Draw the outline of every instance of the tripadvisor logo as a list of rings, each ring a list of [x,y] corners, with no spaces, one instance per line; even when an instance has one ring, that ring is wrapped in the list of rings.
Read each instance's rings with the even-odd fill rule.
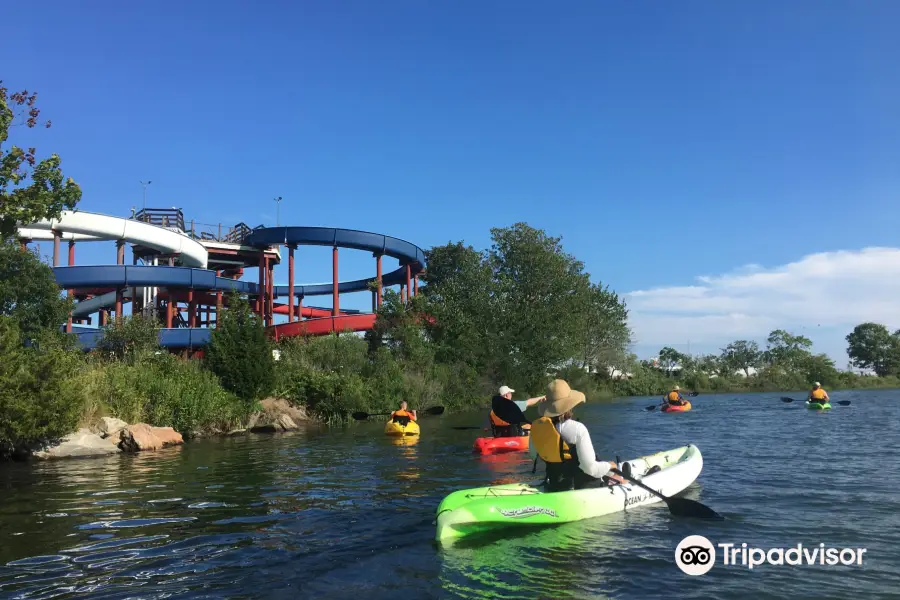
[[[720,556],[724,566],[741,565],[749,569],[766,564],[779,566],[788,565],[792,566],[809,565],[835,566],[839,564],[847,566],[855,565],[860,566],[867,548],[840,548],[826,547],[824,543],[805,548],[802,543],[787,548],[777,547],[766,550],[748,546],[745,542],[738,546],[733,543],[721,543],[714,546],[712,542],[703,536],[694,535],[684,538],[675,549],[675,561],[679,568],[688,575],[696,576],[705,574],[711,570],[716,561],[716,547],[720,548]]]

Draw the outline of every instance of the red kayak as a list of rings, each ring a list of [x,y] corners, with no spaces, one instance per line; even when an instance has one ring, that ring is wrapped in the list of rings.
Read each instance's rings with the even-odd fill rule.
[[[682,412],[691,410],[692,407],[690,401],[685,401],[685,405],[672,405],[668,404],[664,405],[661,409],[662,412]]]
[[[484,455],[510,452],[523,451],[529,449],[529,436],[523,436],[519,437],[489,437],[477,438],[474,443],[473,452]]]

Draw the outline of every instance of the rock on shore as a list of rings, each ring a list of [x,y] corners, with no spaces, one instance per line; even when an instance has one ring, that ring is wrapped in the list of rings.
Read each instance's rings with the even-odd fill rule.
[[[169,446],[183,444],[182,435],[170,427],[153,427],[143,423],[128,426],[120,431],[120,437],[119,446],[122,450],[130,452],[156,450]]]
[[[42,449],[33,453],[34,457],[40,459],[49,459],[75,457],[82,457],[103,456],[122,452],[111,439],[105,439],[89,430],[83,428],[62,438],[59,444]]]

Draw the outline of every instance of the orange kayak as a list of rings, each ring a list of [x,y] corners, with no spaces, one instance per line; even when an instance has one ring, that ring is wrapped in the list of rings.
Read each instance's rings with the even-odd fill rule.
[[[686,400],[686,404],[682,405],[672,405],[668,404],[664,405],[660,410],[663,412],[683,412],[691,410],[692,407],[690,402]]]
[[[523,436],[519,437],[487,437],[477,438],[474,443],[473,452],[478,453],[483,455],[528,450],[529,446],[529,436]]]

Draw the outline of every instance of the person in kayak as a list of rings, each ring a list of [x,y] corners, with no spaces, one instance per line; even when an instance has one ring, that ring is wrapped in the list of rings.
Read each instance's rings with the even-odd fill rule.
[[[677,406],[681,406],[686,404],[685,398],[681,395],[679,386],[675,385],[670,392],[666,395],[665,400],[669,405]]]
[[[537,467],[537,458],[541,458],[546,464],[545,485],[550,492],[609,486],[624,482],[622,478],[609,472],[617,464],[612,461],[600,461],[596,458],[590,435],[585,425],[573,419],[573,408],[586,401],[585,393],[571,389],[566,381],[557,379],[549,384],[546,398],[540,408],[543,415],[532,423],[529,451]]]
[[[409,411],[407,401],[401,401],[399,410],[393,411],[391,414],[391,420],[395,422],[400,422],[405,426],[410,420],[414,421],[417,420],[416,412],[415,410]]]
[[[530,427],[530,421],[525,417],[524,412],[527,408],[543,400],[544,396],[518,401],[511,400],[515,390],[505,385],[498,390],[498,394],[492,398],[491,409],[489,416],[489,425],[494,437],[518,437],[527,435],[527,431]]]
[[[813,388],[809,393],[807,402],[823,404],[823,403],[830,402],[830,398],[826,391],[822,388],[820,382],[815,382]]]

